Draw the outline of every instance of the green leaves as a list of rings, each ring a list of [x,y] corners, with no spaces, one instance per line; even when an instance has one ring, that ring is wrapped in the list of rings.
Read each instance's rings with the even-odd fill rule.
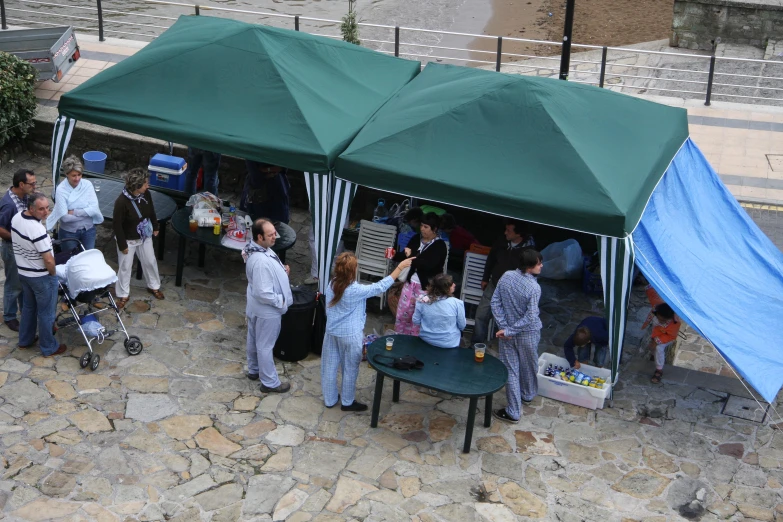
[[[32,120],[36,112],[36,102],[35,91],[36,71],[32,65],[8,53],[0,52],[0,148],[13,139],[24,138],[33,124]]]
[[[349,10],[347,15],[342,18],[342,22],[340,28],[344,41],[357,45],[361,45],[361,42],[359,38],[359,32],[357,16],[354,7],[355,0],[349,0]]]

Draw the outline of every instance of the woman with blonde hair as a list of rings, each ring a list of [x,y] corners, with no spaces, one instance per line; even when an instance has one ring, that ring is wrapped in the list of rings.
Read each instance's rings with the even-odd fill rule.
[[[159,229],[152,198],[147,192],[149,187],[148,173],[139,167],[128,172],[125,183],[125,187],[115,202],[113,217],[113,225],[118,249],[118,278],[115,289],[117,306],[122,309],[129,300],[130,282],[134,253],[139,257],[148,291],[157,299],[165,299],[160,289],[161,283],[151,237],[158,235]]]
[[[344,252],[336,258],[332,280],[326,289],[326,306],[327,322],[322,351],[322,365],[321,369],[322,389],[325,405],[329,408],[334,407],[341,398],[341,411],[367,411],[367,405],[355,401],[355,385],[362,357],[362,350],[366,312],[366,300],[379,295],[388,290],[404,268],[409,267],[413,259],[408,259],[399,264],[390,275],[371,285],[363,285],[356,282],[358,261],[353,253]],[[337,374],[339,369],[342,370],[341,395],[337,393]]]
[[[104,221],[93,185],[89,180],[82,179],[84,168],[80,160],[75,156],[71,155],[63,161],[61,171],[65,177],[56,189],[54,196],[56,200],[54,209],[47,219],[46,224],[47,229],[51,230],[59,223],[58,239],[77,239],[87,250],[95,248],[96,234],[96,225]],[[66,248],[70,250],[74,245],[65,244]]]
[[[457,348],[460,344],[462,332],[466,326],[464,302],[452,296],[456,286],[451,275],[443,274],[437,274],[430,281],[426,295],[422,297],[416,307],[412,321],[416,325],[420,327],[420,338],[431,345],[442,348]]]

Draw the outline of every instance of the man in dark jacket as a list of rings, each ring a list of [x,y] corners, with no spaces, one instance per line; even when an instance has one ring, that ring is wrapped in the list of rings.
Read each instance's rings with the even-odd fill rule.
[[[240,202],[240,209],[246,211],[252,219],[265,218],[273,222],[282,222],[288,224],[290,217],[289,198],[290,184],[286,174],[287,169],[269,164],[246,160],[247,175]]]
[[[30,169],[18,169],[13,176],[12,185],[0,200],[0,237],[2,241],[0,251],[4,265],[5,278],[3,319],[7,327],[15,332],[19,332],[20,324],[16,314],[23,308],[23,296],[13,249],[11,237],[11,220],[18,213],[27,210],[28,202],[28,196],[34,191],[37,184],[35,175]]]
[[[490,304],[498,281],[506,271],[517,269],[519,262],[519,257],[523,249],[529,247],[535,247],[533,237],[525,232],[523,222],[510,220],[505,224],[504,238],[494,244],[487,259],[481,284],[484,291],[475,315],[475,323],[471,343],[485,342],[487,338],[487,332],[492,313]]]

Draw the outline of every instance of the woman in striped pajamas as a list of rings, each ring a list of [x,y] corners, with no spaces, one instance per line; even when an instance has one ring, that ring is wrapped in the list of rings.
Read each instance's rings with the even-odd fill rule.
[[[342,411],[367,411],[367,405],[355,401],[355,385],[362,357],[362,349],[366,316],[366,300],[379,295],[388,290],[404,268],[409,267],[414,258],[402,261],[390,275],[371,285],[363,285],[356,282],[356,275],[358,262],[353,253],[345,252],[337,256],[332,280],[326,290],[327,322],[322,351],[322,366],[321,370],[322,388],[325,405],[329,408],[335,406],[340,398]],[[341,397],[338,393],[337,382],[337,373],[341,368],[342,374]]]

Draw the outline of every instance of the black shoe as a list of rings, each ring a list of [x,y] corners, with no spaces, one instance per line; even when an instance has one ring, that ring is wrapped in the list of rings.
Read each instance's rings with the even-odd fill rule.
[[[255,381],[259,380],[259,374],[257,374],[245,373],[246,377],[250,380]]]
[[[281,383],[278,387],[274,388],[270,388],[262,384],[261,383],[260,387],[261,392],[266,393],[284,393],[289,391],[291,386],[287,381],[286,383]]]
[[[20,324],[18,320],[17,319],[13,319],[5,322],[5,325],[11,330],[15,332],[19,332]]]
[[[534,399],[529,400],[525,400],[523,397],[521,400],[523,404],[527,405],[531,404]]]
[[[514,424],[519,423],[518,419],[514,419],[508,415],[505,409],[499,409],[493,411],[493,415],[497,418],[504,421]]]
[[[337,405],[340,401],[340,396],[338,395],[337,401],[333,404],[330,406],[325,406],[330,409]]]
[[[350,406],[341,405],[341,411],[352,411],[359,412],[366,411],[369,407],[365,404],[360,403],[354,400],[354,401]]]

